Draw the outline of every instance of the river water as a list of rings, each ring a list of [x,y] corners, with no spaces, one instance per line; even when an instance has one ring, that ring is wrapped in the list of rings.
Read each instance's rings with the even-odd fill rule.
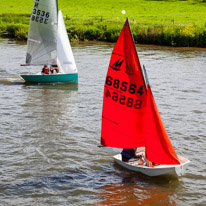
[[[206,136],[205,132],[206,120],[206,74],[205,70],[206,60],[206,49],[174,49],[162,47],[137,46],[141,64],[145,64],[156,102],[168,133],[175,149],[178,154],[189,158],[191,162],[184,176],[178,178],[174,177],[148,177],[122,168],[114,163],[112,157],[115,151],[109,150],[103,150],[97,147],[100,142],[102,104],[105,77],[114,44],[92,43],[77,43],[72,47],[79,73],[79,84],[53,85],[26,85],[19,75],[28,71],[18,65],[25,62],[26,45],[7,39],[0,39],[0,142],[0,205],[206,205]]]

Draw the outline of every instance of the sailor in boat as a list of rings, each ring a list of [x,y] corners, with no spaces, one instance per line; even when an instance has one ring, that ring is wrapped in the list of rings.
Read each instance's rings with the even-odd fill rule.
[[[145,156],[145,147],[138,147],[140,148],[124,149],[123,149],[121,153],[122,157],[122,161],[127,162],[136,162],[140,165],[151,167],[159,165],[157,164],[156,164],[148,160]]]
[[[144,162],[144,156],[142,152],[138,152],[136,148],[131,148],[133,149],[123,149],[121,153],[122,157],[122,160],[125,162],[137,161],[141,164],[144,164],[145,160]]]
[[[50,74],[50,73],[49,69],[47,65],[43,65],[45,66],[42,68],[41,74],[45,75],[46,74]]]
[[[55,74],[59,73],[59,68],[57,64],[53,65],[52,66],[51,64],[50,69],[51,74]]]

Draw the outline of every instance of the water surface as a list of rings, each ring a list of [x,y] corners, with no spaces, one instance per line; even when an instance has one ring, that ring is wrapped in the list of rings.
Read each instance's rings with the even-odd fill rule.
[[[18,74],[32,72],[18,65],[25,63],[26,45],[10,40],[0,39],[0,101],[0,151],[1,155],[0,164],[0,205],[206,205],[206,162],[205,158],[206,138],[205,132],[206,118],[206,74],[205,70],[206,60],[206,49],[172,49],[163,47],[137,46],[141,63],[146,66],[153,93],[165,126],[177,153],[186,157],[192,161],[184,176],[178,178],[172,177],[151,178],[122,168],[114,163],[112,158],[113,152],[109,150],[102,150],[97,147],[100,141],[102,104],[104,83],[113,45],[100,43],[96,44],[88,43],[77,43],[72,46],[79,73],[79,84],[53,85],[26,85]],[[36,68],[36,72],[42,69]]]

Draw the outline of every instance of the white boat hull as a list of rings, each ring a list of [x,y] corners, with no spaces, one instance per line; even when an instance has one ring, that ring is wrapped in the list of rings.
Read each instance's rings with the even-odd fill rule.
[[[138,164],[137,161],[130,162],[126,162],[122,161],[122,157],[121,154],[116,154],[118,155],[113,156],[114,160],[120,165],[132,171],[136,171],[144,174],[150,176],[169,175],[174,175],[181,176],[185,173],[185,169],[187,165],[190,161],[184,157],[178,156],[180,160],[181,164],[179,165],[160,165],[152,167],[149,167],[141,165]]]

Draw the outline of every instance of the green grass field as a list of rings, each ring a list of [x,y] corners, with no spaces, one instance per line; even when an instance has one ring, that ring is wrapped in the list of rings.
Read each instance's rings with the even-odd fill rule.
[[[93,40],[108,41],[112,42],[116,40],[127,16],[128,16],[135,39],[138,43],[146,43],[179,46],[193,46],[206,47],[206,0],[184,0],[180,1],[170,0],[163,1],[159,0],[154,1],[148,0],[121,0],[117,1],[111,0],[106,0],[96,1],[92,0],[88,1],[84,0],[59,0],[59,9],[61,9],[64,16],[66,25],[71,40]],[[1,36],[9,36],[21,39],[26,39],[28,30],[29,20],[29,16],[31,12],[33,4],[33,0],[0,0],[0,26]],[[126,16],[121,13],[122,9],[126,11]]]

